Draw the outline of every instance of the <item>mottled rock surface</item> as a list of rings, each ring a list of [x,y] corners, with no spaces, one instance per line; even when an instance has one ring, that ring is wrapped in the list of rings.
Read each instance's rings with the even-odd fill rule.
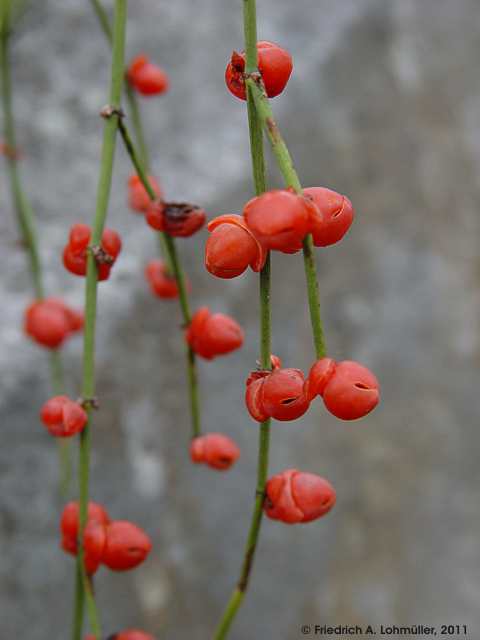
[[[298,3],[259,0],[260,37],[284,43],[293,53],[296,68],[286,93],[273,104],[305,185],[325,184],[349,194],[359,214],[351,232],[341,245],[318,253],[324,319],[332,356],[362,360],[375,371],[383,384],[383,405],[360,424],[337,423],[318,403],[299,423],[273,425],[271,471],[293,465],[326,475],[338,489],[338,506],[324,522],[291,528],[265,521],[250,591],[231,636],[232,640],[299,639],[301,623],[469,624],[472,639],[480,635],[480,596],[478,431],[480,172],[480,13],[477,0],[304,0]],[[95,420],[92,492],[115,516],[135,519],[154,537],[154,551],[145,566],[126,576],[100,571],[97,588],[105,633],[133,624],[170,640],[208,639],[237,574],[254,492],[257,430],[243,409],[243,380],[257,357],[257,279],[250,274],[231,282],[215,281],[202,268],[203,235],[180,245],[193,285],[193,301],[235,315],[247,330],[245,349],[227,358],[200,365],[205,428],[230,433],[242,446],[242,459],[231,473],[221,475],[189,465],[187,455],[189,423],[184,391],[184,364],[177,306],[152,299],[142,278],[143,263],[155,254],[155,241],[143,221],[125,209],[125,181],[131,169],[119,146],[109,222],[125,235],[125,249],[110,281],[100,288],[97,389],[103,405]],[[0,453],[0,621],[2,639],[66,640],[69,626],[73,563],[57,549],[58,500],[55,446],[38,424],[37,409],[48,393],[45,355],[22,338],[21,313],[30,298],[24,255],[20,252],[3,170],[0,179],[0,246],[3,259],[0,357],[2,430]],[[32,4],[14,46],[16,112],[25,160],[22,169],[37,215],[49,290],[81,305],[84,284],[63,271],[58,257],[71,222],[90,220],[94,206],[102,124],[96,113],[106,101],[109,53],[87,2],[51,0]],[[129,9],[128,54],[144,49],[172,74],[172,90],[167,97],[142,104],[156,171],[171,198],[199,201],[211,215],[239,210],[252,193],[244,104],[230,97],[223,85],[224,64],[233,46],[242,47],[241,1],[159,2],[136,0]],[[290,366],[309,367],[312,349],[300,257],[273,256],[274,351]],[[71,392],[78,392],[81,345],[77,338],[65,350]],[[271,184],[281,184],[272,163]]]

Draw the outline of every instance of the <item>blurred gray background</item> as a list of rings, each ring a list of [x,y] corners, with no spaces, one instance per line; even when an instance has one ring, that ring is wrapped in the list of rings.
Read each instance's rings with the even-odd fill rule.
[[[303,528],[265,520],[251,587],[231,635],[232,640],[299,639],[301,624],[468,624],[471,639],[480,637],[478,364],[480,189],[480,8],[477,0],[259,0],[259,37],[280,42],[293,53],[295,69],[287,90],[272,104],[305,186],[325,185],[350,195],[358,212],[355,224],[341,245],[317,252],[323,314],[331,356],[361,360],[375,371],[383,387],[382,405],[368,419],[352,424],[337,422],[318,401],[301,421],[272,425],[271,472],[292,466],[326,475],[338,490],[338,504],[329,517]],[[116,575],[101,569],[96,584],[105,634],[133,625],[170,640],[208,640],[237,576],[254,494],[257,432],[243,405],[244,378],[256,362],[258,334],[257,279],[251,272],[233,281],[214,280],[202,267],[205,232],[178,245],[193,285],[192,302],[234,315],[247,332],[243,350],[200,367],[204,428],[234,436],[243,453],[235,469],[223,475],[188,463],[189,418],[184,386],[184,356],[177,305],[152,298],[142,277],[144,263],[157,254],[154,236],[141,218],[127,211],[125,183],[131,169],[119,144],[108,223],[123,233],[124,249],[109,282],[100,286],[98,345],[98,394],[103,405],[94,419],[92,497],[107,505],[113,517],[136,520],[155,539],[150,560],[133,573]],[[30,640],[68,639],[74,562],[58,550],[57,524],[62,502],[57,495],[56,447],[37,420],[38,409],[49,393],[45,354],[22,336],[22,312],[31,297],[25,259],[18,242],[3,164],[0,179],[2,276],[0,282],[2,301],[0,364],[2,443],[0,449],[0,637]],[[59,258],[71,223],[92,220],[99,163],[102,123],[97,114],[107,97],[109,52],[87,0],[35,1],[21,25],[12,50],[19,143],[26,154],[21,169],[36,211],[48,290],[82,306],[84,282],[64,271]],[[128,57],[145,50],[171,74],[172,88],[167,96],[142,102],[155,171],[170,198],[197,201],[213,215],[238,211],[252,195],[245,106],[226,91],[222,74],[231,49],[242,47],[242,1],[134,1],[129,10]],[[313,360],[301,257],[273,256],[274,349],[287,365],[307,369]],[[79,390],[81,339],[75,337],[64,350],[71,394]],[[272,161],[269,184],[282,184]]]

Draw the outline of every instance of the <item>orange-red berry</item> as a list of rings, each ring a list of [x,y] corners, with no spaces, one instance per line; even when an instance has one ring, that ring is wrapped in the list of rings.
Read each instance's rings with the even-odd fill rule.
[[[175,277],[168,272],[166,264],[161,260],[155,259],[148,262],[145,268],[145,277],[153,294],[163,299],[170,299],[177,298],[179,294],[178,286]]]
[[[277,250],[287,253],[293,253],[301,249],[303,239],[309,233],[312,217],[319,214],[314,203],[306,197],[296,194],[289,190],[273,190],[251,199],[245,206],[243,212],[246,224],[259,241],[266,249]]]
[[[147,534],[140,528],[130,521],[112,521],[106,528],[106,541],[102,558],[102,562],[111,569],[117,571],[122,571],[132,569],[139,565],[145,560],[151,549],[152,545],[151,541]]]
[[[93,502],[89,502],[87,520],[83,533],[83,543],[85,568],[88,574],[93,574],[98,568],[102,561],[103,553],[106,541],[106,526],[109,522],[109,516],[103,506]],[[78,502],[70,502],[65,507],[62,514],[60,524],[60,528],[62,536],[61,547],[67,552],[73,555],[77,555],[78,551],[79,519],[79,506]]]
[[[304,391],[305,382],[303,373],[299,369],[284,368],[276,368],[272,372],[266,371],[252,372],[247,380],[247,386],[245,399],[247,408],[253,419],[259,422],[263,422],[270,417],[280,421],[291,421],[300,417],[309,409],[310,401]]]
[[[305,392],[310,401],[314,399],[318,395],[322,396],[326,385],[333,375],[336,367],[336,362],[331,358],[325,357],[316,361],[311,368],[307,379],[305,382]]]
[[[140,54],[133,59],[128,68],[127,73],[127,78],[130,84],[136,91],[145,96],[149,96],[158,95],[166,92],[169,88],[169,80],[168,76],[164,70],[158,66],[150,62],[148,57],[144,54]]]
[[[139,176],[134,174],[129,177],[128,182],[128,202],[129,206],[132,210],[143,214],[146,212],[149,206],[152,201]],[[161,199],[162,195],[162,191],[160,186],[156,179],[152,176],[148,176],[149,182],[156,196],[156,198]]]
[[[87,269],[87,253],[91,237],[91,231],[89,226],[82,224],[74,224],[71,229],[68,242],[63,251],[63,262],[66,269],[72,273],[79,276],[85,276]],[[103,232],[101,238],[101,248],[105,255],[97,257],[97,266],[98,280],[101,281],[108,279],[112,267],[121,251],[122,245],[121,239],[118,233],[112,229],[106,228]]]
[[[288,469],[270,478],[266,485],[266,495],[264,505],[264,511],[269,518],[289,524],[306,523],[321,517],[330,511],[335,504],[336,498],[335,490],[327,480],[317,475],[292,469]]]
[[[203,463],[217,470],[228,470],[236,461],[240,455],[240,449],[232,439],[220,433],[210,433],[194,438],[191,443],[190,452],[191,458],[194,463]]]
[[[213,219],[207,226],[211,234],[207,240],[205,251],[205,266],[211,274],[221,278],[229,279],[240,275],[250,266],[254,272],[258,272],[263,268],[266,258],[266,251],[248,227],[243,217],[235,214],[226,214]]]
[[[70,437],[82,431],[87,423],[88,418],[87,414],[81,405],[66,396],[56,396],[51,398],[43,405],[40,415],[43,423],[51,435],[58,437]]]
[[[39,344],[48,348],[55,349],[61,346],[67,337],[83,328],[83,314],[74,310],[69,307],[61,300],[57,298],[45,298],[47,299],[37,301],[29,305],[25,311],[24,320],[24,329],[26,334]]]
[[[205,210],[193,204],[170,202],[156,201],[150,203],[146,211],[146,220],[149,225],[156,230],[164,232],[173,237],[189,237],[201,229],[205,222],[206,218]]]
[[[351,361],[345,361],[337,363],[334,373],[330,378],[323,390],[323,399],[325,406],[330,413],[343,420],[355,420],[368,414],[376,407],[380,399],[379,383],[374,374],[361,364]]]
[[[266,92],[269,97],[274,97],[280,94],[286,86],[292,71],[293,67],[292,59],[290,53],[276,44],[268,41],[259,41],[257,44],[258,58],[258,69],[262,77],[265,87]],[[239,53],[233,52],[225,73],[225,79],[227,86],[231,93],[242,100],[246,100],[246,90],[244,78],[245,66],[245,52]]]
[[[194,315],[190,324],[185,333],[185,339],[195,353],[207,359],[212,359],[217,356],[224,355],[233,351],[242,346],[244,338],[243,331],[237,322],[227,315],[219,313],[212,314],[207,307],[201,307]]]
[[[313,236],[314,245],[318,247],[323,247],[331,245],[340,241],[350,228],[354,218],[354,210],[351,202],[347,197],[329,189],[321,187],[312,187],[304,190],[304,195],[311,198],[315,204],[317,208],[311,220],[311,232]]]

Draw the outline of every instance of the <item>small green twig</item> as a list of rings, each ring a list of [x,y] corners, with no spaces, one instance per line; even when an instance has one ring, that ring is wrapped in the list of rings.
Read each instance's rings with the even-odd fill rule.
[[[247,87],[254,99],[255,107],[271,145],[278,165],[287,186],[293,188],[296,193],[302,194],[302,187],[298,175],[295,169],[289,152],[274,118],[270,104],[262,83],[256,78],[250,77],[246,79]],[[314,342],[317,358],[323,358],[326,354],[326,346],[320,312],[320,302],[312,236],[308,234],[303,243],[304,267],[306,276],[310,315]]]
[[[127,0],[115,0],[115,11],[113,35],[113,45],[109,103],[112,113],[105,120],[99,181],[98,185],[96,207],[91,240],[92,245],[100,245],[108,209],[117,132],[123,79],[126,23],[127,11]],[[80,437],[79,480],[79,547],[77,559],[77,570],[81,578],[76,580],[76,593],[73,632],[73,640],[80,640],[83,614],[83,604],[86,597],[91,626],[97,638],[101,636],[93,593],[85,571],[83,543],[83,535],[88,513],[91,434],[91,406],[87,406],[88,422]],[[95,259],[92,252],[87,253],[87,271],[85,293],[85,313],[82,397],[92,399],[95,395],[95,339],[98,277]]]
[[[263,506],[268,469],[270,430],[270,419],[260,425],[256,491],[253,511],[239,579],[214,634],[214,640],[223,640],[227,635],[244,597],[249,581],[259,536],[263,513]],[[266,190],[265,164],[261,121],[256,111],[251,91],[247,87],[247,103],[253,176],[256,194],[259,195]],[[271,320],[270,297],[270,256],[268,256],[264,267],[260,274],[260,363],[262,368],[267,369],[271,368]],[[246,58],[246,73],[257,73],[257,49],[256,8],[255,0],[244,0],[244,23]]]

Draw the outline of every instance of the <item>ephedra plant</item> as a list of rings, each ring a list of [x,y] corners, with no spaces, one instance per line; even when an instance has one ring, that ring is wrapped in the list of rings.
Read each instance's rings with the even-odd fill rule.
[[[99,0],[90,1],[112,52],[108,103],[99,110],[104,122],[103,141],[93,220],[72,225],[61,257],[68,272],[85,280],[85,307],[82,315],[57,298],[45,298],[33,216],[19,173],[12,94],[9,43],[20,1],[3,0],[1,19],[2,86],[5,140],[3,148],[9,170],[12,195],[20,230],[28,254],[35,298],[25,312],[25,334],[50,351],[54,395],[40,409],[40,420],[51,435],[59,441],[74,440],[78,443],[78,476],[72,500],[65,505],[60,517],[61,548],[76,557],[75,597],[70,638],[82,640],[86,608],[91,633],[87,639],[104,639],[92,581],[100,565],[119,572],[132,569],[146,560],[153,547],[148,534],[136,523],[112,518],[106,507],[90,500],[90,457],[95,410],[102,404],[95,392],[97,297],[122,252],[122,238],[113,228],[106,226],[116,143],[119,135],[134,170],[128,181],[128,204],[155,234],[160,255],[145,266],[145,276],[153,294],[163,300],[178,300],[183,321],[183,334],[187,364],[187,392],[191,418],[190,455],[192,462],[205,464],[215,470],[226,471],[240,458],[240,449],[232,439],[217,431],[202,432],[196,357],[211,360],[242,347],[244,332],[234,319],[203,306],[192,312],[190,302],[191,285],[183,272],[176,241],[194,235],[206,222],[206,211],[194,204],[167,200],[159,181],[152,173],[146,134],[142,124],[139,98],[160,96],[168,90],[171,81],[166,73],[141,51],[126,64],[125,55],[127,0],[114,0],[113,20]],[[349,360],[338,361],[328,353],[321,317],[314,251],[341,242],[354,220],[354,210],[349,198],[322,186],[303,188],[270,105],[270,99],[283,93],[293,69],[291,54],[275,42],[257,41],[256,0],[243,0],[245,50],[233,53],[224,76],[229,91],[247,107],[254,192],[239,214],[218,215],[209,221],[204,263],[209,274],[224,279],[236,278],[250,269],[259,275],[259,365],[246,373],[245,418],[258,423],[258,459],[253,508],[238,579],[212,637],[216,640],[226,639],[246,593],[252,572],[263,515],[286,524],[305,524],[325,516],[334,507],[336,495],[331,483],[313,470],[299,470],[294,465],[269,477],[269,443],[275,421],[293,421],[302,417],[316,398],[321,397],[327,411],[343,421],[365,417],[379,403],[379,383],[365,366]],[[307,376],[300,369],[284,367],[280,357],[271,353],[271,252],[287,253],[293,262],[302,252],[305,275],[305,303],[309,309],[313,340],[312,366]],[[83,384],[77,398],[66,396],[60,383],[59,349],[67,337],[83,329]],[[285,183],[283,189],[267,189],[263,138],[267,137]],[[152,640],[153,635],[131,628],[108,636],[117,640]],[[126,97],[127,107],[124,111],[122,96]]]

